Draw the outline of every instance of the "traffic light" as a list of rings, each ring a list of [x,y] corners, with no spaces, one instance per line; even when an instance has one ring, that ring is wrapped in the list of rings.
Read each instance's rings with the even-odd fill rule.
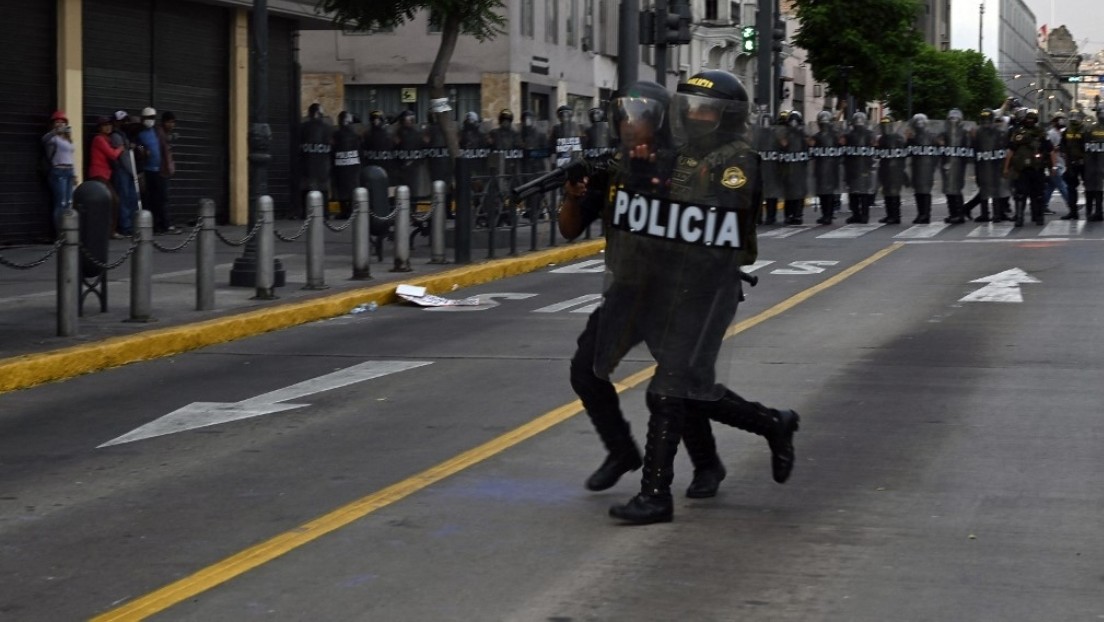
[[[753,26],[744,26],[741,30],[741,46],[740,48],[742,53],[751,55],[757,51],[758,43],[758,34],[757,29]]]
[[[639,13],[639,45],[654,45],[656,42],[656,16],[655,12],[646,10]]]
[[[786,23],[780,19],[775,21],[774,29],[772,31],[772,52],[783,52],[783,43],[786,37]]]
[[[670,7],[663,16],[664,40],[667,45],[689,44],[691,40],[690,30],[691,14],[689,3],[685,0],[673,0]],[[657,11],[657,23],[660,16],[661,11]]]

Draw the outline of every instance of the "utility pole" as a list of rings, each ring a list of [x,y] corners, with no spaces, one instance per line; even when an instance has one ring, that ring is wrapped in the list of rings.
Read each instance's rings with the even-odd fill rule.
[[[621,0],[619,16],[618,49],[618,59],[617,74],[619,91],[638,79],[639,54],[639,23],[640,5],[639,0]]]
[[[756,26],[760,39],[758,47],[757,66],[757,86],[755,90],[755,102],[759,107],[760,113],[774,118],[774,94],[776,90],[775,82],[772,77],[773,60],[774,0],[758,0]]]
[[[657,29],[657,34],[654,45],[655,51],[655,70],[656,76],[655,81],[662,86],[666,87],[666,79],[668,55],[668,43],[666,39],[666,25],[668,20],[669,8],[669,4],[668,0],[654,0],[655,22]]]
[[[984,54],[983,47],[983,35],[984,21],[985,5],[984,0],[982,0],[979,6],[979,22],[978,45],[978,51],[980,54]]]

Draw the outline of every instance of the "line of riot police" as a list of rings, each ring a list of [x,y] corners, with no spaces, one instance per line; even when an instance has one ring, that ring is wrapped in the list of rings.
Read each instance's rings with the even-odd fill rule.
[[[855,112],[845,124],[840,114],[823,111],[817,115],[815,129],[807,129],[799,112],[784,111],[770,124],[761,124],[756,139],[762,162],[764,203],[758,220],[762,224],[777,224],[778,202],[783,201],[783,225],[802,225],[807,197],[815,196],[821,213],[818,224],[830,224],[841,207],[841,194],[847,192],[849,212],[846,223],[868,223],[875,195],[880,189],[885,201],[885,216],[879,223],[901,224],[902,191],[909,187],[917,204],[914,224],[930,224],[932,217],[932,196],[937,187],[946,196],[948,224],[961,224],[970,219],[973,206],[981,207],[975,222],[1012,220],[1022,226],[1029,203],[1032,222],[1044,224],[1043,194],[1048,175],[1058,175],[1058,161],[1069,162],[1063,175],[1070,188],[1070,213],[1062,218],[1077,218],[1076,183],[1084,183],[1087,200],[1086,216],[1093,221],[1104,220],[1098,206],[1104,158],[1096,154],[1104,152],[1104,111],[1097,111],[1095,123],[1075,110],[1056,145],[1039,125],[1038,113],[1010,99],[1000,108],[980,111],[977,123],[967,123],[961,110],[951,109],[944,120],[931,122],[925,114],[915,114],[906,125],[888,114],[872,129],[865,113]],[[978,194],[967,203],[964,196],[972,167]]]

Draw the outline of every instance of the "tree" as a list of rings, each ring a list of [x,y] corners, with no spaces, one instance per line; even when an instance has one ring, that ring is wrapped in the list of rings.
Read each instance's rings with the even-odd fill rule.
[[[908,79],[889,90],[888,102],[891,109],[906,114],[911,108],[911,112],[924,113],[933,118],[943,118],[951,108],[960,108],[966,118],[976,118],[984,107],[995,108],[1001,104],[1005,91],[994,66],[984,55],[972,50],[956,50],[940,51],[926,44],[910,65],[911,77],[911,102],[909,96]]]
[[[441,30],[441,41],[426,82],[430,98],[446,98],[445,85],[446,73],[460,35],[470,35],[482,42],[504,33],[505,18],[500,11],[506,7],[501,0],[317,0],[316,7],[332,16],[334,23],[345,29],[364,31],[395,28],[414,18],[419,11],[428,10],[430,14],[430,23]],[[442,114],[441,123],[453,157],[457,152],[457,140],[451,117]]]
[[[794,0],[800,28],[793,38],[794,43],[807,51],[809,63],[817,80],[828,84],[831,92],[837,95],[854,95],[860,102],[879,99],[906,75],[907,61],[919,51],[923,41],[913,26],[923,6],[919,0]]]

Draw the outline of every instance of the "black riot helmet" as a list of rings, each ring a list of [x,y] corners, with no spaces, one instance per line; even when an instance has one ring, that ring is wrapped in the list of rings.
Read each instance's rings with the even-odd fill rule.
[[[369,119],[370,125],[377,128],[382,127],[385,125],[386,120],[382,111],[378,110],[374,110],[370,112]]]
[[[1028,109],[1024,114],[1022,124],[1027,127],[1033,127],[1037,125],[1039,118],[1039,114],[1037,110],[1033,109]]]
[[[695,145],[707,148],[725,142],[746,131],[749,112],[749,102],[748,93],[738,78],[732,74],[721,70],[707,70],[698,73],[678,85],[672,104],[671,122],[673,135],[677,143]]]
[[[574,115],[574,110],[571,106],[565,105],[561,105],[557,110],[557,117],[561,122],[565,123],[569,122],[573,119]]]
[[[610,131],[612,136],[623,148],[631,149],[641,144],[650,144],[657,148],[665,148],[669,146],[670,126],[667,119],[671,98],[667,90],[657,83],[643,80],[633,83],[621,91],[617,98],[610,102]]]
[[[498,115],[498,119],[500,124],[507,123],[505,124],[512,123],[514,119],[514,115],[510,109],[502,109]]]
[[[989,108],[984,108],[981,112],[979,116],[979,125],[986,126],[992,125],[994,118],[994,114],[993,110]]]
[[[601,122],[605,121],[605,111],[600,107],[593,107],[589,109],[588,114],[589,119],[592,124]]]
[[[534,120],[534,113],[529,110],[524,110],[521,114],[521,119],[523,127],[532,127]]]

